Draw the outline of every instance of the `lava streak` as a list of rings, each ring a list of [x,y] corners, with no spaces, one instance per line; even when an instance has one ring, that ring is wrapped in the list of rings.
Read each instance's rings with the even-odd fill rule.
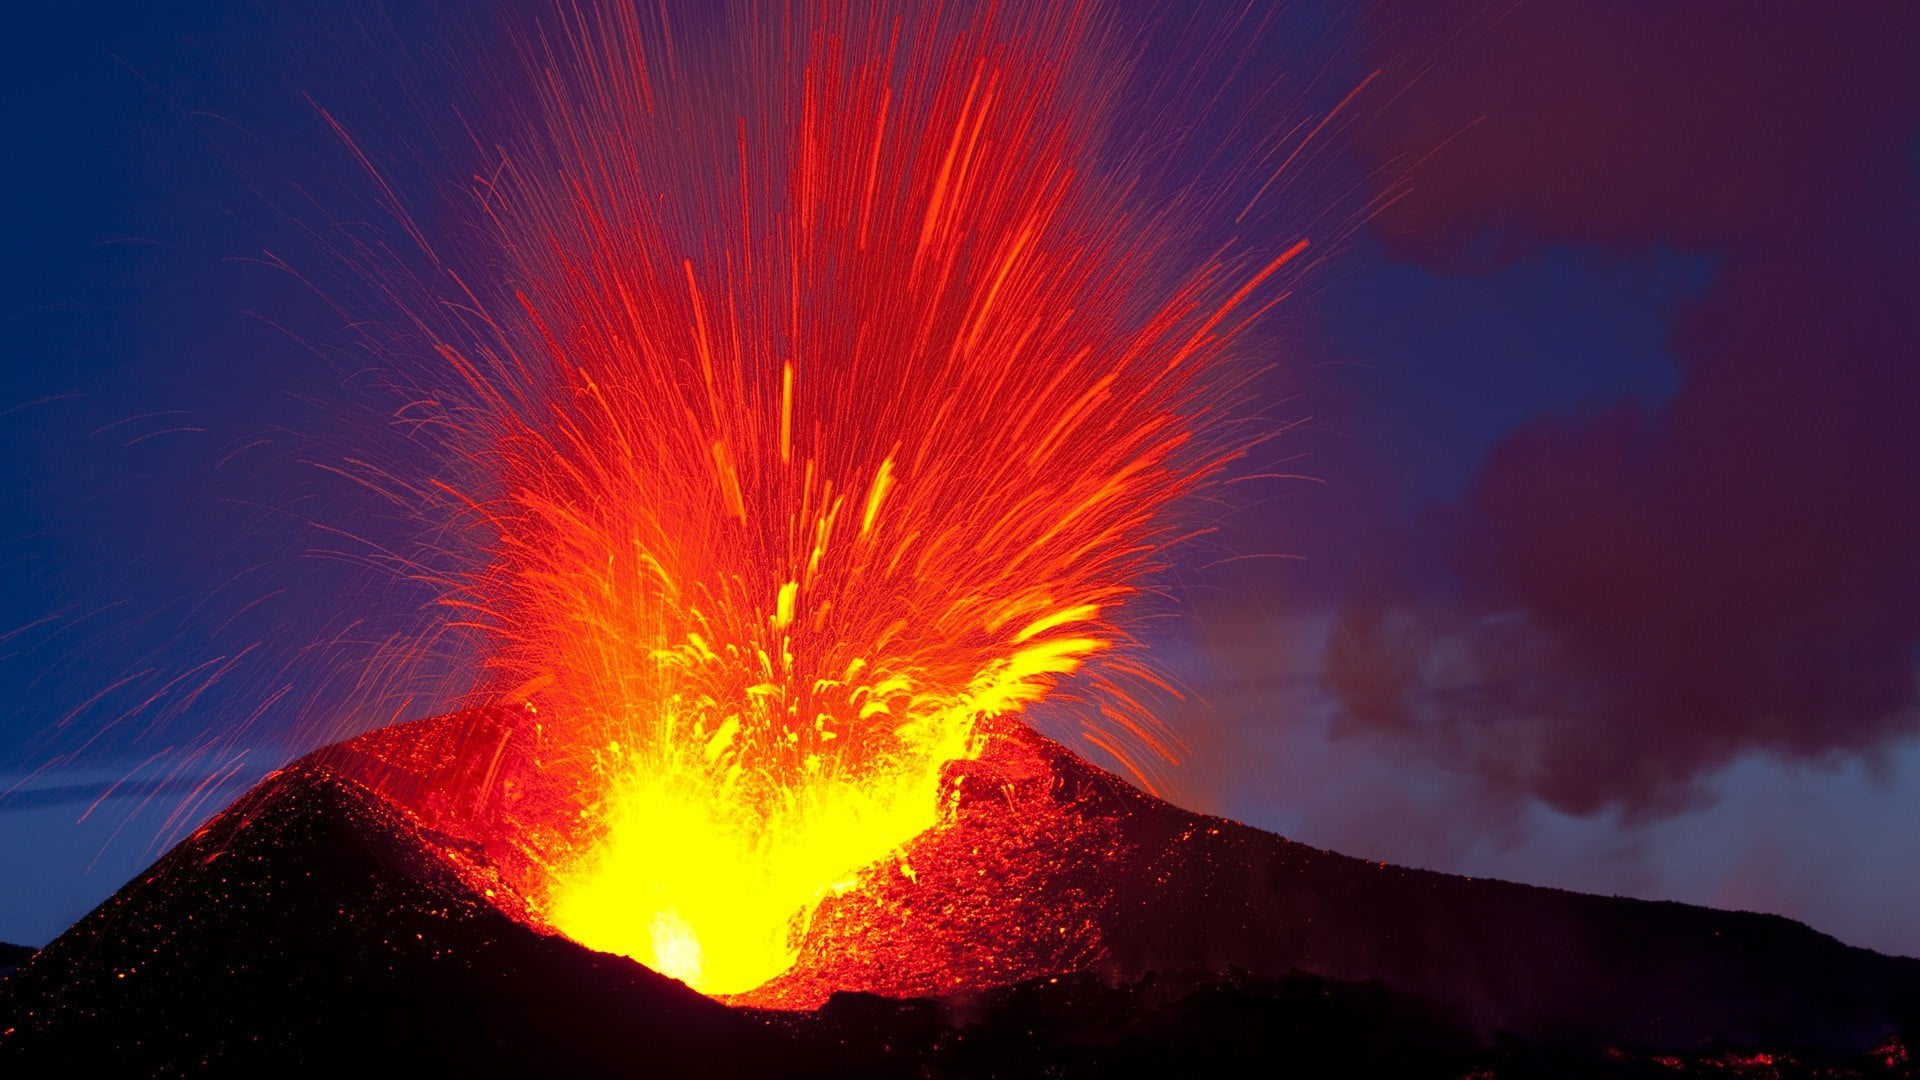
[[[1168,510],[1237,452],[1206,420],[1210,378],[1262,283],[1305,244],[1254,262],[1220,259],[1171,281],[1164,266],[1161,215],[1134,211],[1122,170],[1103,162],[1113,73],[1080,9],[1018,15],[986,5],[921,10],[813,3],[801,31],[748,14],[690,47],[622,4],[563,21],[530,55],[535,101],[482,193],[501,287],[473,289],[480,333],[438,348],[463,385],[470,469],[443,488],[485,550],[447,598],[489,636],[500,695],[537,711],[541,772],[513,809],[516,886],[551,925],[588,946],[626,954],[711,994],[746,992],[789,968],[819,900],[941,820],[942,767],[976,753],[976,721],[1038,702],[1070,675],[1097,721],[1087,737],[1135,761],[1170,752],[1125,689],[1150,676],[1130,650],[1125,618],[1176,529]]]

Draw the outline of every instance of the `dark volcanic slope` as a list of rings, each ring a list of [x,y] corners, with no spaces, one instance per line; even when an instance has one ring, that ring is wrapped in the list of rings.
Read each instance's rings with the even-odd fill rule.
[[[906,853],[913,880],[889,866],[870,887],[827,904],[819,919],[837,933],[815,935],[811,966],[840,987],[856,986],[897,994],[938,993],[944,978],[985,985],[1056,970],[1091,969],[1123,981],[1154,971],[1249,971],[1276,976],[1296,969],[1343,980],[1376,980],[1453,1004],[1486,1033],[1508,1031],[1535,1039],[1681,1049],[1719,1043],[1819,1048],[1864,1047],[1920,1020],[1920,962],[1852,948],[1785,918],[1667,903],[1601,897],[1370,863],[1301,845],[1230,821],[1188,813],[1139,792],[1025,729],[1007,726],[983,759],[963,767],[961,807],[953,826],[925,836]],[[905,966],[886,929],[903,923],[922,927],[913,951],[926,959]]]
[[[724,1007],[623,959],[594,953],[516,922],[510,896],[486,896],[492,826],[513,811],[514,777],[527,766],[527,732],[510,713],[474,713],[388,729],[317,753],[264,782],[0,984],[0,1061],[138,1073],[421,1068],[440,1073],[1005,1076],[1216,1071],[1249,1054],[1300,1075],[1726,1075],[1772,1068],[1752,1050],[1849,1069],[1819,1075],[1910,1075],[1898,1031],[1911,1043],[1920,1006],[1920,963],[1852,949],[1785,919],[1565,893],[1364,863],[1179,809],[1139,793],[1016,724],[999,725],[982,759],[958,768],[955,818],[819,912],[797,969],[753,1000],[821,1010],[772,1014]],[[1743,1058],[1704,1057],[1714,1047],[1746,1047]],[[828,993],[851,988],[914,1001]]]
[[[463,1072],[555,1075],[623,1060],[671,1074],[743,1075],[793,1058],[793,1048],[764,1025],[633,963],[532,933],[495,909],[452,874],[416,826],[365,788],[304,763],[268,779],[50,945],[0,986],[0,1075],[10,1057],[50,1070],[67,1063],[80,1075],[142,1075],[171,1072],[390,1071],[409,1065],[429,1076]]]

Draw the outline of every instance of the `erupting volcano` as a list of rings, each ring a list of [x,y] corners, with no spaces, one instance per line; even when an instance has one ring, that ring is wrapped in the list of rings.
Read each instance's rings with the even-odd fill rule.
[[[421,522],[428,558],[394,558],[434,592],[482,685],[446,714],[383,727],[309,753],[262,782],[0,984],[0,1055],[159,1072],[380,1065],[431,1071],[925,1076],[1220,1071],[1257,1054],[1326,1075],[1724,1075],[1811,1061],[1828,1075],[1911,1075],[1906,1042],[1920,1026],[1920,963],[1852,949],[1781,918],[1574,894],[1362,862],[1166,804],[1155,789],[1181,751],[1153,708],[1179,693],[1143,647],[1142,621],[1164,611],[1167,553],[1208,527],[1207,501],[1270,430],[1236,415],[1250,328],[1284,296],[1310,242],[1263,203],[1352,94],[1261,143],[1243,185],[1167,184],[1155,151],[1193,132],[1130,129],[1129,40],[1100,5],[812,1],[685,27],[612,0],[556,12],[465,122],[476,164],[467,217],[418,221],[346,124],[334,123],[435,276],[405,279],[370,245],[353,252],[389,309],[376,347],[415,392],[396,419],[436,461],[353,463]],[[1043,701],[1058,742],[1029,725]]]
[[[1158,682],[1128,645],[1129,617],[1177,525],[1170,505],[1205,483],[1236,451],[1209,423],[1209,390],[1259,291],[1307,242],[1265,254],[1223,253],[1192,274],[1170,276],[1155,248],[1169,229],[1097,161],[1104,129],[1089,14],[1081,10],[883,13],[819,3],[802,34],[749,22],[732,43],[745,94],[694,81],[622,4],[577,19],[533,66],[534,100],[484,197],[500,282],[474,285],[480,314],[435,347],[457,382],[466,470],[438,486],[477,556],[444,601],[485,634],[501,699],[538,715],[539,766],[513,804],[508,877],[539,919],[586,945],[627,955],[712,994],[744,993],[789,968],[816,904],[941,820],[941,770],[979,753],[978,721],[1018,711],[1073,681],[1090,740],[1142,774],[1173,754],[1127,687]]]

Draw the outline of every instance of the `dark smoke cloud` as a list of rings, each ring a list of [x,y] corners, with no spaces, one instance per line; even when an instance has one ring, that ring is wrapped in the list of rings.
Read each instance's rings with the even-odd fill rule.
[[[1387,736],[1473,774],[1491,791],[1585,814],[1613,807],[1641,816],[1688,806],[1711,771],[1750,751],[1815,761],[1874,754],[1920,728],[1915,675],[1920,649],[1920,153],[1920,6],[1898,1],[1837,5],[1745,0],[1535,2],[1502,14],[1406,2],[1383,9],[1381,36],[1394,50],[1438,59],[1361,137],[1361,150],[1389,176],[1407,168],[1411,191],[1375,222],[1398,255],[1443,270],[1470,272],[1555,245],[1711,254],[1719,267],[1713,284],[1680,315],[1672,343],[1682,381],[1671,401],[1618,403],[1529,423],[1497,446],[1464,500],[1440,509],[1378,556],[1383,575],[1346,607],[1329,642],[1325,676],[1344,704],[1343,730]]]

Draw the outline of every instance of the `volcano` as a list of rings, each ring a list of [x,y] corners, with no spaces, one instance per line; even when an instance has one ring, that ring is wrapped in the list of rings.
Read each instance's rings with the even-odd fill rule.
[[[386,728],[312,753],[266,779],[0,983],[0,1060],[48,1068],[159,1074],[293,1068],[670,1075],[1178,1075],[1254,1061],[1306,1075],[1915,1075],[1907,1049],[1920,1027],[1920,962],[1852,948],[1784,918],[1559,891],[1364,862],[1161,802],[1011,719],[989,722],[981,755],[949,766],[944,822],[819,905],[792,970],[750,993],[716,1001],[626,958],[591,951],[545,928],[508,887],[500,825],[535,761],[529,717],[513,710],[479,710]]]

